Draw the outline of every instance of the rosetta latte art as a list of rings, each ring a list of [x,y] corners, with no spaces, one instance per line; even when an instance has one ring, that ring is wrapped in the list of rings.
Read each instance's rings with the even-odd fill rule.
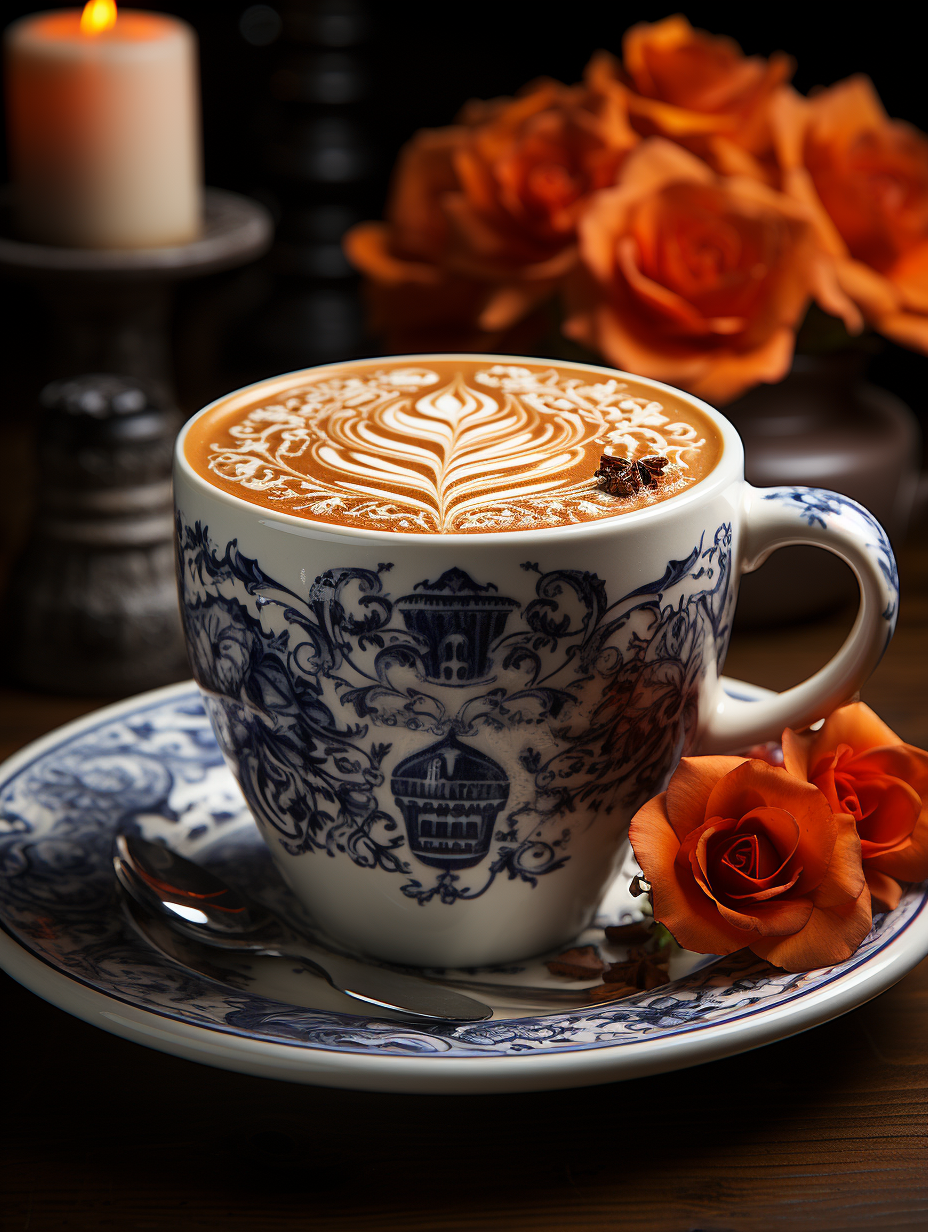
[[[351,365],[322,371],[314,381],[302,374],[272,400],[254,402],[234,418],[205,418],[201,431],[204,448],[188,443],[188,458],[212,483],[249,501],[311,519],[395,531],[431,533],[525,530],[599,519],[674,495],[704,475],[714,459],[715,443],[706,441],[707,424],[674,420],[661,403],[635,393],[626,382],[577,370],[438,360],[426,366]],[[605,492],[594,475],[603,452],[632,460],[660,453],[669,463],[660,489],[623,501]]]

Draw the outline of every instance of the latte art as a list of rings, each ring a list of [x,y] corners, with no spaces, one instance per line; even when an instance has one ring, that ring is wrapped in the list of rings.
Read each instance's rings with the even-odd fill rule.
[[[301,373],[231,397],[197,420],[187,437],[187,459],[207,481],[245,500],[312,520],[408,533],[447,533],[526,530],[605,518],[675,495],[707,474],[720,454],[717,429],[688,406],[663,404],[632,383],[564,365],[490,363],[459,358],[424,361],[368,361]],[[632,462],[658,455],[668,460],[658,483],[626,500],[607,491],[595,474],[603,454]]]

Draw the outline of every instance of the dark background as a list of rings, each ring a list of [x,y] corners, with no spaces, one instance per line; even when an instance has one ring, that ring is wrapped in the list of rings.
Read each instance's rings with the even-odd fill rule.
[[[301,50],[334,59],[339,52],[361,70],[362,84],[354,105],[332,105],[320,111],[359,113],[376,144],[377,164],[368,197],[373,208],[381,201],[390,165],[400,145],[419,127],[450,123],[464,99],[512,93],[535,76],[549,75],[568,83],[578,80],[589,57],[598,47],[620,53],[623,31],[638,21],[656,21],[679,10],[671,5],[591,3],[542,6],[513,0],[415,3],[374,0],[291,0],[268,6],[253,6],[233,0],[189,0],[169,4],[146,1],[136,6],[181,16],[195,28],[200,38],[207,183],[248,191],[264,185],[262,140],[273,105],[269,79],[282,60],[297,61]],[[890,115],[927,127],[923,40],[914,36],[907,6],[892,2],[868,11],[866,20],[855,19],[852,6],[830,8],[814,3],[691,4],[680,7],[694,26],[735,39],[747,54],[767,55],[782,49],[797,59],[794,85],[803,92],[862,71],[872,76]],[[273,35],[274,23],[259,17],[241,22],[248,9],[272,7],[289,27],[263,46],[257,40]],[[37,0],[0,3],[2,26],[45,5]],[[344,36],[340,45],[331,38],[339,24]]]
[[[928,970],[925,964],[895,989],[845,1018],[761,1051],[685,1071],[613,1086],[518,1096],[381,1096],[266,1081],[182,1061],[110,1036],[63,1013],[0,975],[6,1066],[4,1131],[0,1160],[0,1229],[21,1232],[309,1228],[346,1232],[466,1232],[472,1228],[661,1232],[924,1228]],[[356,281],[339,257],[339,233],[355,218],[379,216],[396,150],[419,126],[448,124],[464,99],[512,92],[540,73],[575,82],[594,49],[620,50],[622,30],[637,20],[658,20],[674,9],[616,4],[407,3],[304,0],[275,9],[287,22],[273,40],[274,14],[254,12],[241,30],[248,4],[219,0],[164,5],[135,1],[188,19],[200,34],[207,184],[253,194],[271,207],[279,221],[276,250],[256,267],[186,285],[179,292],[175,332],[179,399],[186,411],[251,378],[376,347],[363,331]],[[825,5],[743,2],[687,7],[692,24],[736,38],[747,53],[790,52],[799,62],[794,84],[803,91],[862,71],[871,74],[890,113],[927,129],[923,41],[898,2],[856,10]],[[926,747],[924,698],[927,575],[923,548],[906,559],[903,625],[864,696],[904,738]],[[24,287],[1,284],[0,424],[30,425],[40,384],[56,373],[41,308]],[[741,638],[726,670],[778,689],[808,675],[837,647],[847,628],[839,621]],[[82,698],[50,704],[34,693],[7,690],[0,717],[3,754],[89,707]],[[887,345],[871,373],[923,413],[928,360]],[[43,0],[0,4],[0,26],[43,5]],[[18,479],[16,458],[0,455],[5,488]]]
[[[189,0],[145,6],[180,16],[195,26],[200,40],[206,183],[252,195],[270,206],[278,225],[276,248],[266,260],[247,271],[186,285],[178,296],[175,345],[179,400],[186,413],[230,388],[273,373],[348,356],[379,353],[377,341],[365,332],[357,282],[341,254],[339,237],[354,220],[381,215],[391,167],[402,143],[419,127],[449,124],[466,98],[510,94],[539,74],[576,82],[592,52],[601,47],[620,53],[623,30],[638,20],[657,21],[675,9],[651,5],[490,3],[387,3],[381,0],[291,0],[256,7],[231,0]],[[872,76],[890,114],[928,129],[922,48],[898,4],[882,5],[865,20],[852,20],[850,8],[826,11],[816,4],[690,4],[685,11],[693,25],[735,38],[749,55],[788,51],[798,61],[794,83],[802,92],[861,71]],[[55,373],[40,308],[21,287],[0,292],[9,310],[6,400],[28,407],[43,381]],[[874,361],[871,375],[920,409],[927,361],[888,345]],[[40,6],[34,1],[0,4],[3,25]]]

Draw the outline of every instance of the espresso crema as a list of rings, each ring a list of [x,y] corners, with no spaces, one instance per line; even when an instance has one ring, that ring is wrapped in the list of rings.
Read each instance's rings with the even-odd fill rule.
[[[248,502],[308,519],[351,527],[412,533],[469,533],[532,530],[608,518],[671,498],[705,477],[719,460],[722,439],[715,425],[683,400],[662,393],[659,401],[647,387],[566,364],[493,362],[460,357],[353,362],[278,378],[224,399],[191,426],[185,444],[186,461],[209,483]],[[667,460],[654,484],[623,495],[612,495],[595,475],[603,454],[632,462],[656,456]]]

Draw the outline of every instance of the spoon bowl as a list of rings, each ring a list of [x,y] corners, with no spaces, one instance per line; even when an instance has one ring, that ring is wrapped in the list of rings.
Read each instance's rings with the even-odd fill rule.
[[[488,1005],[432,981],[375,966],[328,952],[297,936],[265,907],[244,895],[212,873],[161,844],[151,842],[136,834],[120,833],[115,840],[113,863],[119,887],[144,911],[167,922],[184,937],[211,947],[259,955],[296,959],[348,997],[382,1009],[388,1009],[416,1019],[437,1022],[473,1022],[486,1020],[494,1013]]]

